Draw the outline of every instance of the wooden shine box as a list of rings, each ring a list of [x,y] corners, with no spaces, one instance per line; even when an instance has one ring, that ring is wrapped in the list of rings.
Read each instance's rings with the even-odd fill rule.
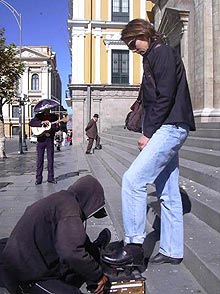
[[[131,281],[126,281],[112,282],[112,285],[109,293],[120,294],[120,293],[127,294],[145,294],[145,281],[143,280],[129,280]]]

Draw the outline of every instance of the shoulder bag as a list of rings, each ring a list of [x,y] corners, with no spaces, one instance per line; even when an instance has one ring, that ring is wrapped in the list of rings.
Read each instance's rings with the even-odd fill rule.
[[[124,129],[127,129],[131,131],[142,133],[142,127],[144,115],[143,98],[143,84],[141,84],[139,92],[138,97],[132,105],[131,104],[130,110],[131,110],[127,115],[125,121]],[[148,59],[147,61],[148,62],[143,64],[144,70],[144,74],[146,78],[150,78],[152,81],[154,88],[156,88],[156,86],[152,71],[149,64],[149,63]]]

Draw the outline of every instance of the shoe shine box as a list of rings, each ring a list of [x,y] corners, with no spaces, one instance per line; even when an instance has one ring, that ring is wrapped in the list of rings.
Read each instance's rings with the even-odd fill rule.
[[[130,293],[133,294],[145,294],[145,281],[143,280],[132,280],[128,281],[124,281],[112,282],[112,283],[109,293],[113,293],[117,294],[121,293],[126,294]]]

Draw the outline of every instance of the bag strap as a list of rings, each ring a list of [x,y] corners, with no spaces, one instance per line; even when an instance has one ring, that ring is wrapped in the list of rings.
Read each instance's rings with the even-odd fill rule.
[[[144,74],[146,78],[146,79],[150,79],[151,80],[154,87],[155,89],[156,87],[156,85],[153,72],[150,66],[150,64],[148,58],[146,58],[144,59],[148,61],[146,62],[144,62],[143,65],[144,70]]]
[[[150,65],[149,59],[147,57],[143,60],[148,62],[143,62],[144,74],[147,77],[145,78],[150,78],[154,86],[154,88],[156,88],[156,84],[153,71]],[[160,47],[161,45],[161,43],[157,44],[154,48],[155,49]]]
[[[144,59],[148,62],[143,62],[143,64],[144,74],[146,78],[150,78],[154,87],[155,89],[156,87],[156,81],[155,83],[154,75],[152,69],[150,65],[150,63],[147,57]],[[141,103],[143,99],[143,79],[142,82],[140,86],[137,100],[138,103]],[[161,46],[161,44],[160,43],[155,46],[155,49]]]

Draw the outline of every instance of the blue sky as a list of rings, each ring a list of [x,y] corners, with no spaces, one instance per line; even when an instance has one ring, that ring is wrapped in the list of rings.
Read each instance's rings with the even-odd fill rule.
[[[32,46],[37,45],[47,45],[53,48],[51,49],[56,52],[57,66],[62,82],[62,90],[63,106],[68,109],[68,112],[71,113],[71,109],[66,107],[65,98],[65,91],[67,88],[68,76],[71,72],[70,56],[68,46],[69,37],[67,28],[68,12],[68,0],[5,0],[16,9],[18,13],[22,15],[22,45],[28,45]],[[6,43],[14,43],[19,46],[19,28],[13,15],[8,8],[0,2],[0,28],[4,27],[5,31]]]

